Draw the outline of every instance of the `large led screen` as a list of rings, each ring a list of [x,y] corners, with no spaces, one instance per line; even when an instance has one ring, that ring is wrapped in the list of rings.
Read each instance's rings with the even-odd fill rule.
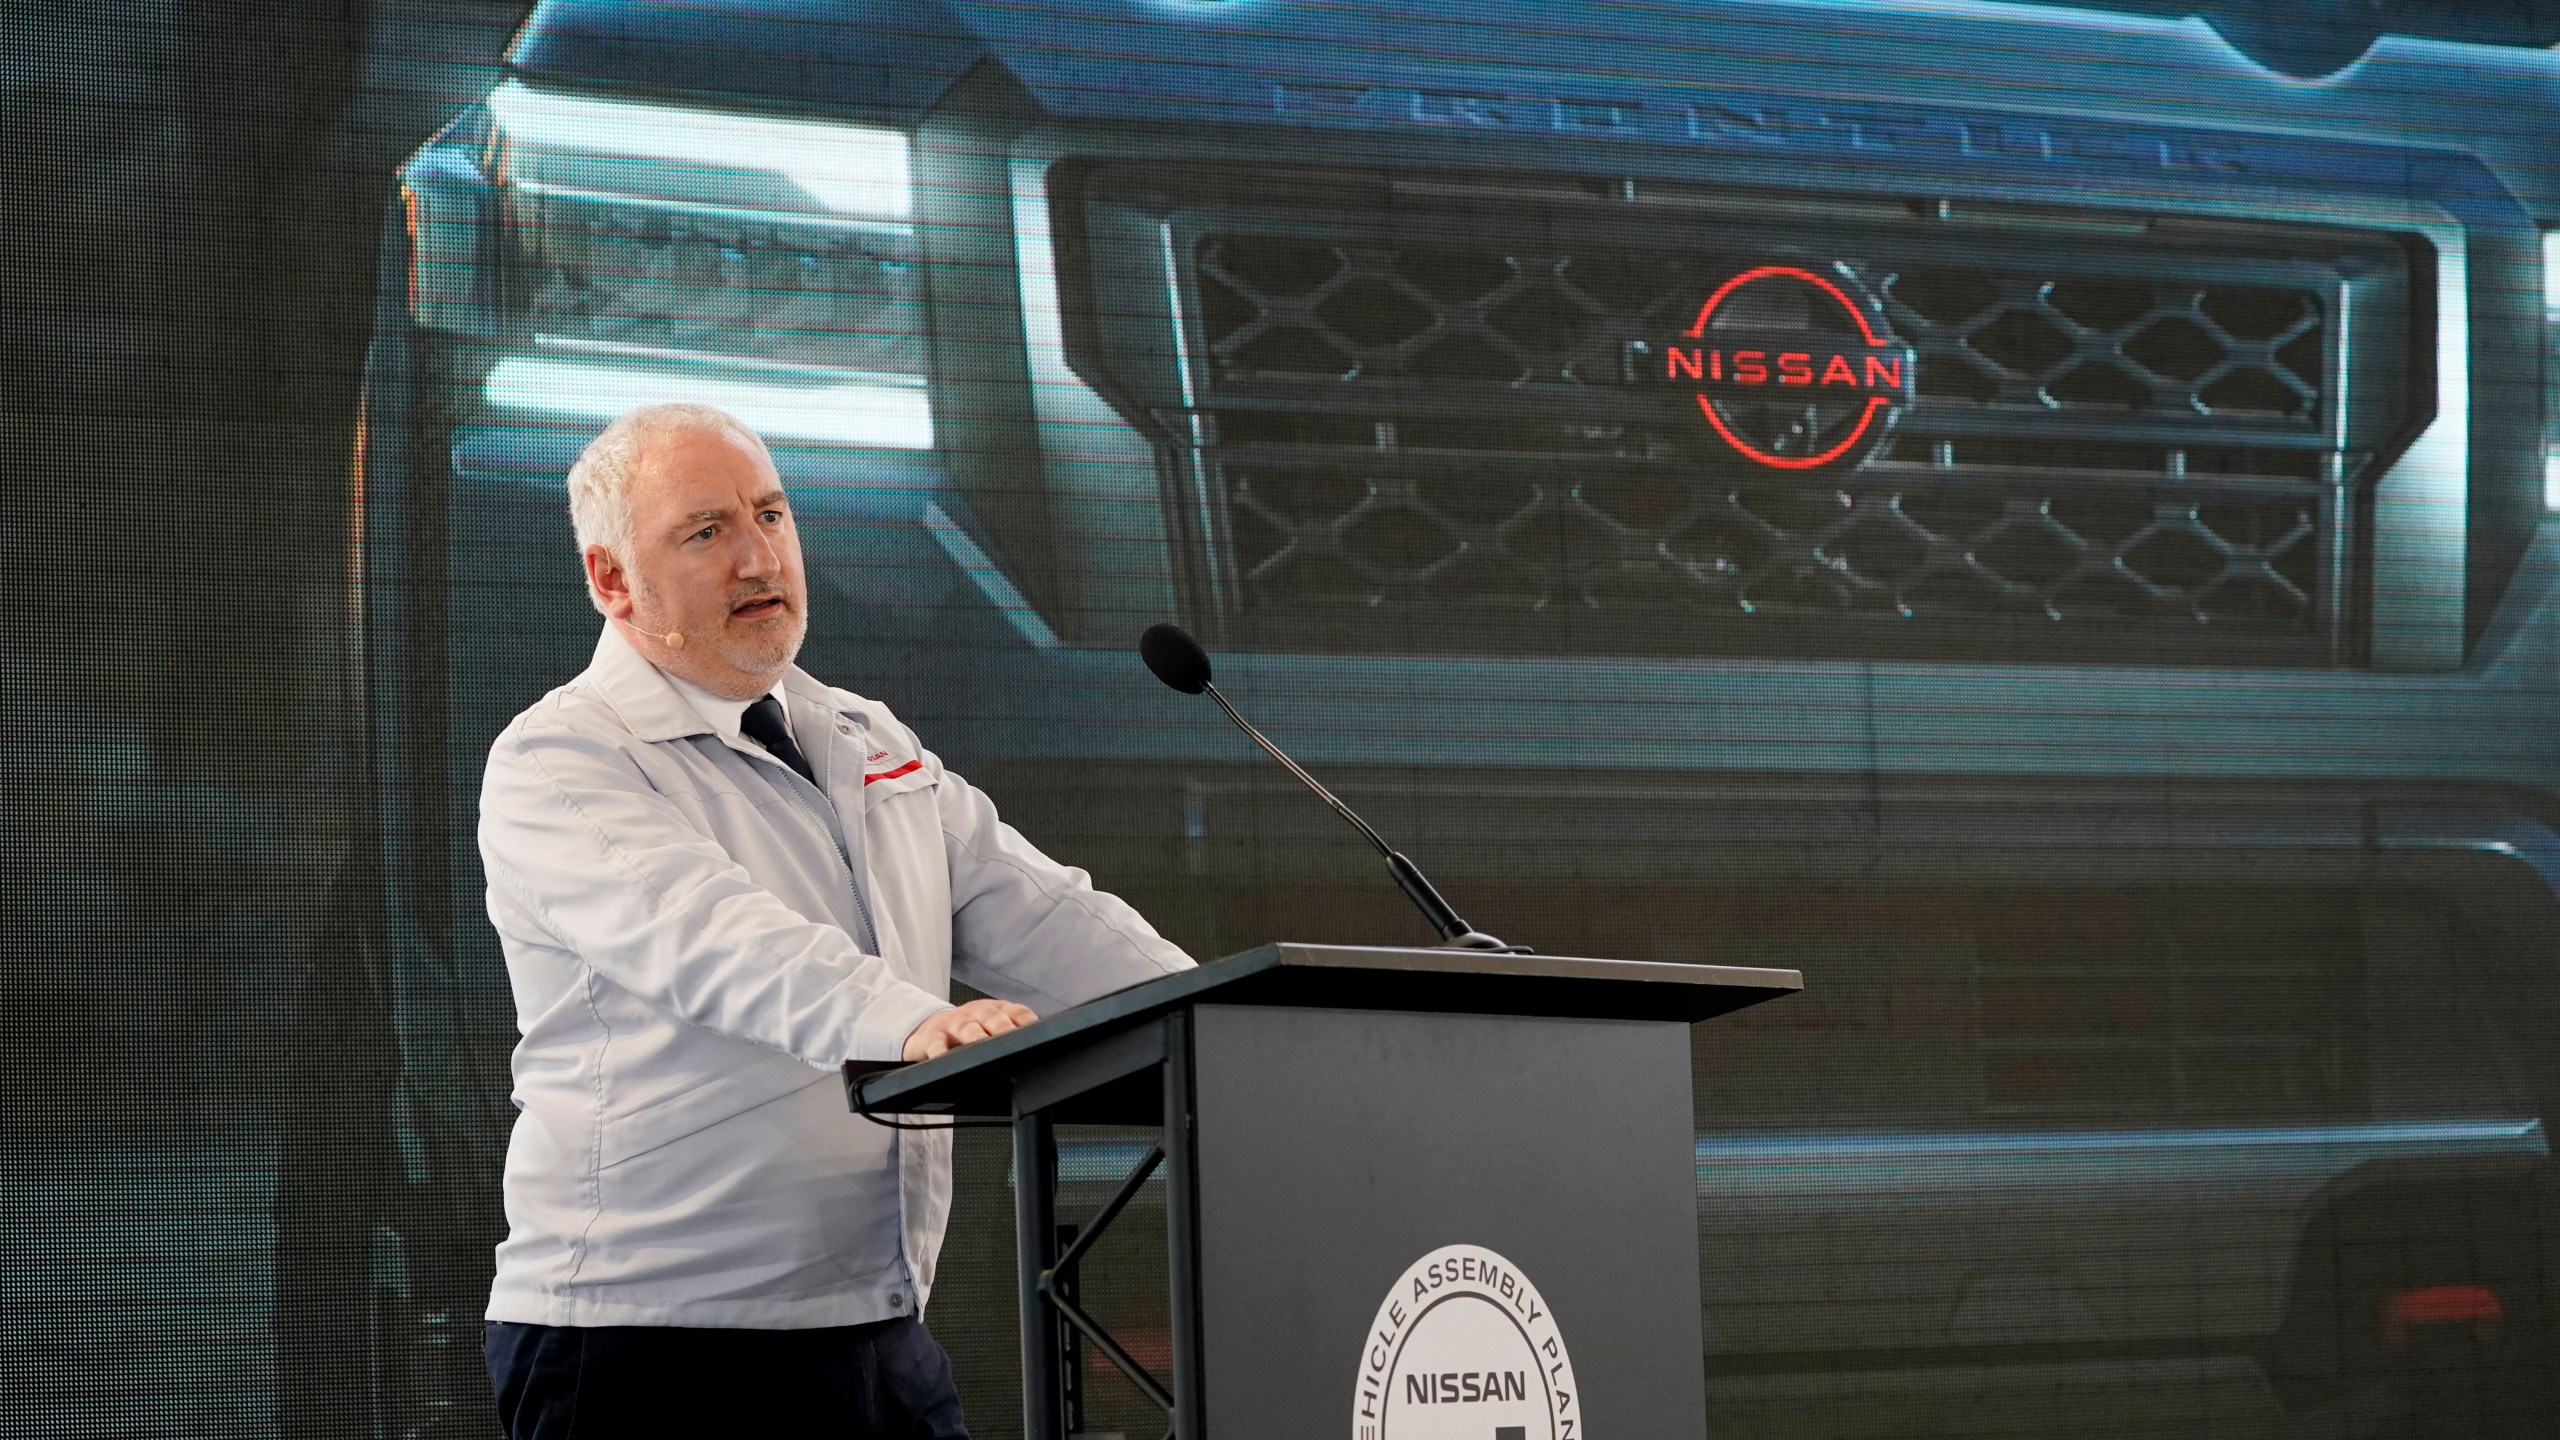
[[[1694,1032],[1696,1164],[1709,1428],[1717,1437],[2545,1435],[2560,1421],[2560,1208],[2546,1119],[2560,1099],[2560,607],[2546,503],[2560,504],[2560,12],[2538,0],[2044,4],[1973,0],[1136,0],[379,4],[336,16],[98,11],[46,20],[11,84],[39,164],[0,173],[40,227],[10,298],[31,377],[8,392],[35,527],[73,507],[78,544],[31,546],[19,578],[61,657],[11,660],[12,1007],[31,1100],[10,1141],[27,1323],[12,1408],[46,1435],[483,1437],[497,1433],[480,1358],[517,1021],[473,839],[482,759],[508,719],[583,669],[596,641],[562,483],[585,441],[636,404],[707,401],[761,431],[792,494],[812,585],[805,670],[889,705],[1051,855],[1087,869],[1204,961],[1272,941],[1431,943],[1366,844],[1203,702],[1155,684],[1134,645],[1167,619],[1201,637],[1225,695],[1424,867],[1475,926],[1547,953],[1800,969],[1804,993]],[[960,1137],[956,1210],[930,1309],[979,1435],[1020,1434],[1009,1151],[992,1131]],[[1150,1187],[1086,1271],[1086,1300],[1144,1365],[1166,1362],[1161,1197]],[[1142,1390],[1087,1353],[1077,1399],[1087,1432],[1162,1433]],[[1101,1204],[1136,1137],[1093,1127],[1064,1138],[1065,1210]]]

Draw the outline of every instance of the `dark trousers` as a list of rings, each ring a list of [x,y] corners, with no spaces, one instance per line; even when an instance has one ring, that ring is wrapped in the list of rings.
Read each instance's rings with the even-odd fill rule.
[[[511,1440],[706,1440],[712,1437],[788,1436],[798,1440],[967,1440],[948,1356],[917,1319],[897,1318],[862,1325],[802,1330],[708,1329],[646,1326],[564,1327],[486,1322],[485,1354],[501,1420]]]

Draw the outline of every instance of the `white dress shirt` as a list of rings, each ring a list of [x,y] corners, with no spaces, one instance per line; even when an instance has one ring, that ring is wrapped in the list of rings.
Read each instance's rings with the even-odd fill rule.
[[[722,740],[734,745],[742,743],[761,749],[761,744],[743,733],[743,715],[757,700],[733,700],[709,692],[669,672],[659,671],[662,676]],[[782,707],[785,730],[796,746],[799,742],[798,732],[792,727],[788,704]]]

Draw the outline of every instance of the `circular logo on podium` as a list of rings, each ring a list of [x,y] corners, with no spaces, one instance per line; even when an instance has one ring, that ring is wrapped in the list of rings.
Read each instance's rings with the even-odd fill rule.
[[[1544,1299],[1515,1265],[1489,1248],[1451,1244],[1415,1260],[1385,1297],[1363,1346],[1354,1399],[1353,1440],[1582,1440],[1582,1417],[1569,1354]]]

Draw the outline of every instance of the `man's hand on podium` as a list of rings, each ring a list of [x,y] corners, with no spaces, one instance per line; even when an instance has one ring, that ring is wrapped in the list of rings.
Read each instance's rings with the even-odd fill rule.
[[[932,1059],[956,1048],[1031,1024],[1037,1017],[1028,1007],[997,999],[978,999],[937,1014],[920,1024],[907,1038],[903,1047],[903,1059],[909,1063]]]

